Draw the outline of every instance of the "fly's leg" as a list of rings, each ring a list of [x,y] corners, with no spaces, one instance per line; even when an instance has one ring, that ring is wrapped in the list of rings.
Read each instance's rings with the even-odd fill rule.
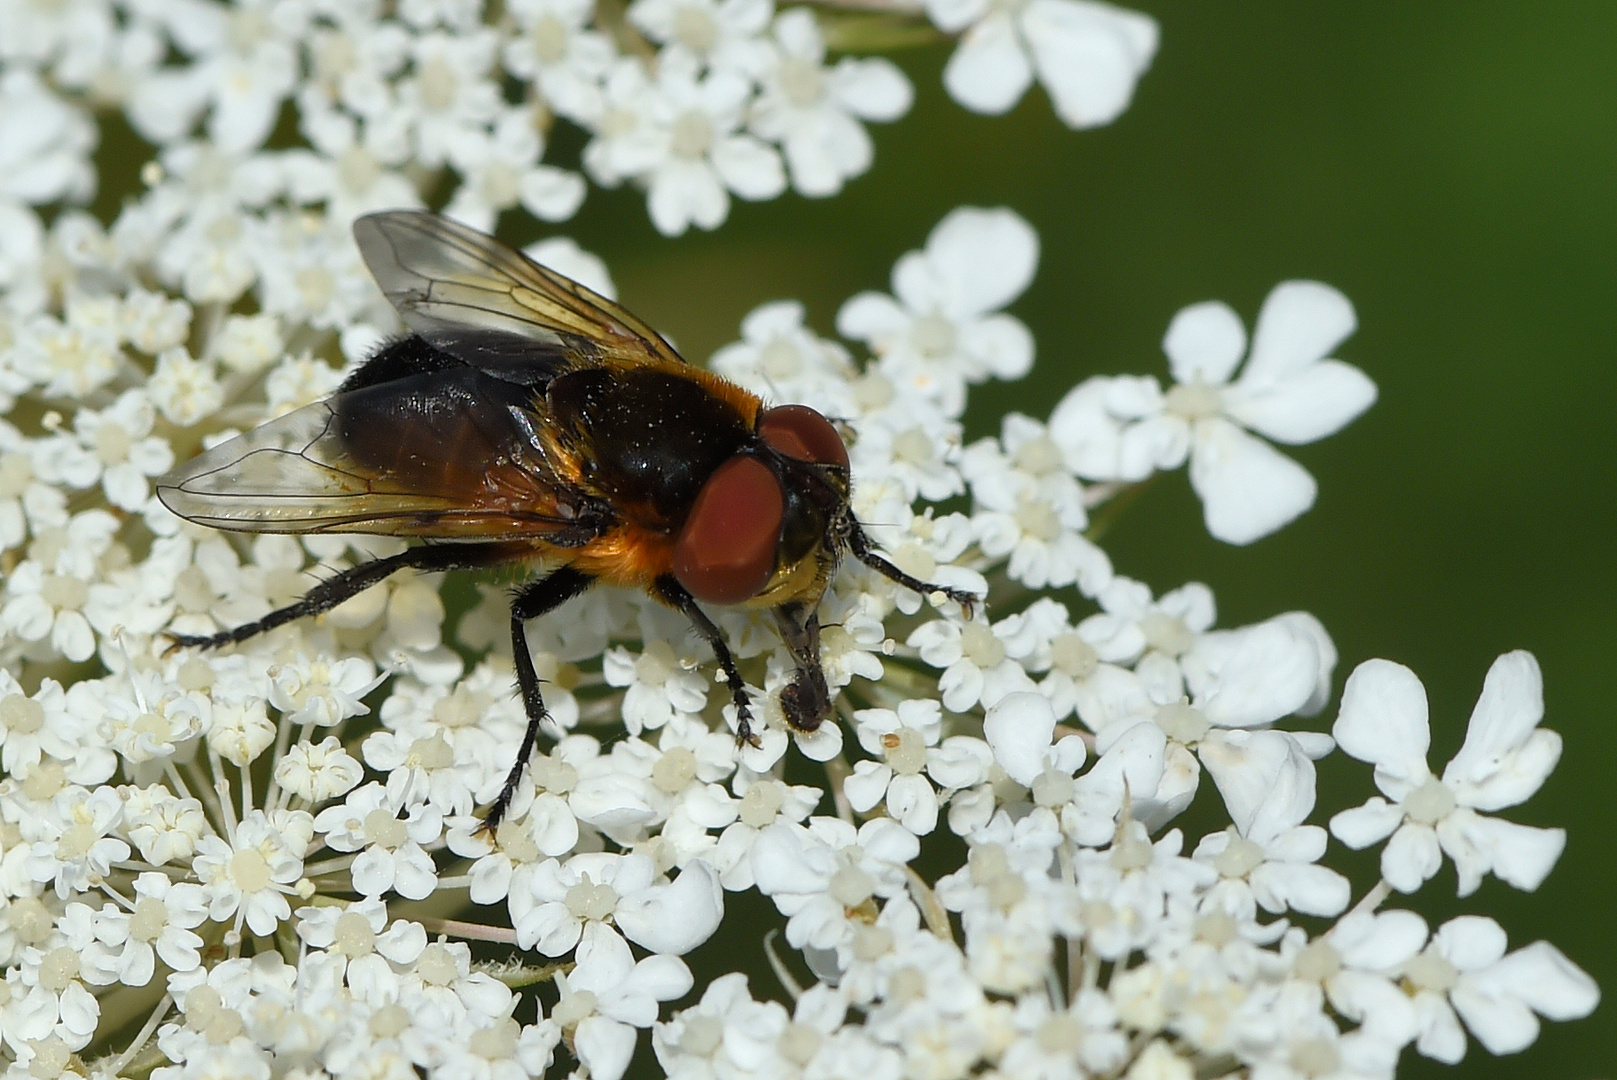
[[[571,567],[563,567],[545,577],[524,585],[513,597],[511,604],[511,627],[514,662],[518,685],[527,719],[527,727],[517,756],[500,791],[487,812],[482,829],[492,834],[506,813],[533,751],[543,722],[550,718],[540,692],[540,681],[530,653],[525,631],[526,622],[550,611],[585,591],[593,581],[592,577]]]
[[[846,542],[856,558],[869,567],[898,584],[924,597],[939,592],[960,605],[968,618],[977,604],[981,603],[983,598],[974,593],[944,585],[925,582],[906,573],[877,552],[861,526],[849,516],[843,528]]]
[[[773,613],[782,639],[791,653],[797,668],[797,676],[781,692],[781,707],[788,724],[798,731],[813,732],[819,728],[830,711],[830,694],[820,659],[820,627],[816,609],[795,603],[778,606]]]
[[[761,744],[752,728],[749,696],[745,684],[721,631],[701,609],[688,591],[671,576],[658,577],[651,588],[655,597],[684,614],[704,641],[708,643],[726,677],[726,682],[737,710],[737,741],[756,747]]]
[[[168,651],[184,647],[214,648],[245,641],[297,619],[326,612],[400,570],[409,569],[430,572],[481,567],[510,558],[509,550],[499,545],[467,543],[449,543],[414,547],[398,554],[362,563],[320,582],[295,603],[279,608],[256,620],[211,635],[167,634],[172,643]]]

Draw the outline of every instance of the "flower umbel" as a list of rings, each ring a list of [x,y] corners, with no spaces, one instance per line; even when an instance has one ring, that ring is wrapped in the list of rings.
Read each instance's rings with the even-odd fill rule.
[[[744,606],[708,606],[735,660],[731,685],[685,619],[639,591],[596,588],[527,626],[527,658],[513,653],[507,597],[460,602],[437,575],[396,575],[331,609],[215,650],[171,648],[293,605],[323,578],[408,550],[397,536],[223,534],[174,517],[154,496],[153,479],[223,440],[327,397],[400,326],[351,241],[355,215],[428,206],[474,226],[531,236],[614,185],[634,186],[661,234],[723,227],[733,199],[835,198],[878,163],[868,124],[900,121],[920,89],[860,43],[958,34],[943,85],[971,110],[1004,113],[1038,80],[1060,121],[1079,129],[1117,118],[1156,54],[1158,27],[1149,17],[1091,0],[844,0],[778,11],[769,0],[279,2],[0,4],[0,1060],[7,1077],[621,1077],[633,1064],[675,1076],[1385,1077],[1407,1052],[1454,1063],[1469,1044],[1507,1054],[1598,1003],[1593,980],[1548,942],[1516,943],[1486,914],[1441,924],[1384,904],[1454,864],[1462,897],[1489,876],[1530,891],[1554,868],[1566,834],[1497,817],[1534,795],[1560,757],[1532,655],[1508,652],[1491,667],[1460,753],[1433,774],[1424,690],[1407,668],[1372,659],[1349,675],[1330,736],[1308,725],[1330,704],[1337,654],[1326,628],[1303,611],[1222,627],[1211,588],[1194,582],[1164,591],[1118,573],[1093,527],[1155,473],[1186,465],[1215,538],[1247,544],[1310,507],[1316,482],[1276,448],[1333,434],[1375,401],[1369,376],[1333,356],[1356,325],[1350,301],[1318,282],[1280,283],[1247,332],[1227,305],[1198,303],[1174,316],[1163,344],[1173,379],[1087,373],[1046,419],[1012,413],[988,437],[961,445],[972,386],[1028,374],[1035,340],[1011,309],[1036,276],[1039,234],[1011,208],[959,207],[892,268],[889,293],[859,292],[839,308],[834,341],[791,299],[759,306],[709,366],[773,403],[805,403],[844,425],[855,515],[902,574],[946,589],[927,597],[846,558],[819,603],[816,647],[830,708],[818,731],[794,730],[781,704],[802,665],[775,623]],[[550,720],[496,829],[481,819],[523,745],[530,712],[512,685],[530,659]],[[1337,752],[1372,765],[1378,797],[1332,814],[1317,806],[1316,763]],[[611,296],[606,266],[564,237],[548,236],[531,256]],[[698,986],[693,952],[718,935],[747,968],[772,959],[782,987],[732,971]],[[1380,850],[1381,881],[1358,887],[1332,865],[1331,840]],[[146,161],[99,160],[98,138],[114,116],[151,145]],[[735,740],[737,682],[753,701],[757,746]],[[85,210],[100,183],[120,209],[104,222]],[[725,915],[743,893],[757,895],[746,920]],[[1186,832],[1193,800],[1214,824]]]

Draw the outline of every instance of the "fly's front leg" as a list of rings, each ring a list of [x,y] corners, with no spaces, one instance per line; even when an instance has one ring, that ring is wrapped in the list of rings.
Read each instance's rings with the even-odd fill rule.
[[[525,632],[525,622],[550,611],[585,591],[593,581],[592,577],[571,567],[565,567],[524,586],[514,595],[511,604],[511,627],[515,672],[528,723],[516,760],[509,771],[501,790],[491,805],[481,827],[492,834],[505,815],[534,748],[543,722],[549,718],[540,690],[540,680],[533,663]]]
[[[756,747],[761,743],[752,728],[749,696],[745,684],[721,631],[701,609],[688,591],[671,576],[657,578],[651,590],[658,599],[683,613],[698,633],[709,645],[726,677],[726,682],[737,710],[737,741]]]
[[[877,552],[864,530],[849,514],[841,529],[848,547],[861,562],[891,580],[925,598],[938,591],[960,605],[968,618],[983,598],[974,593],[944,585],[925,582],[906,573]]]
[[[798,731],[813,732],[819,728],[830,711],[830,694],[820,659],[820,627],[816,609],[797,603],[778,606],[773,612],[782,639],[792,654],[798,674],[781,692],[781,707],[788,724]]]

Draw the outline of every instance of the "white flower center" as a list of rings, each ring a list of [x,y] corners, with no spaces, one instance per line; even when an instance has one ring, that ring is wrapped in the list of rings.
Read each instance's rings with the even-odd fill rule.
[[[939,313],[931,313],[914,319],[910,332],[911,340],[915,348],[924,355],[930,357],[942,357],[955,351],[957,336],[954,324]]]
[[[11,694],[0,699],[0,729],[19,735],[30,735],[39,731],[44,725],[45,713],[43,706],[38,702],[21,694]]]
[[[1238,926],[1235,919],[1226,912],[1215,910],[1197,917],[1194,928],[1197,939],[1215,947],[1221,947],[1236,939]]]
[[[1416,990],[1441,994],[1446,994],[1457,982],[1458,972],[1453,964],[1437,953],[1427,950],[1410,960],[1405,967],[1405,977]]]
[[[1431,825],[1441,821],[1454,811],[1456,803],[1453,791],[1437,777],[1429,777],[1421,786],[1404,798],[1403,807],[1407,816],[1417,823]]]
[[[915,775],[920,773],[926,764],[926,743],[921,733],[913,728],[902,728],[882,736],[887,765],[900,775]]]
[[[1155,722],[1171,740],[1187,746],[1196,744],[1203,739],[1211,728],[1211,724],[1199,710],[1189,704],[1181,702],[1160,707],[1155,715]]]
[[[230,860],[230,874],[232,879],[243,892],[251,893],[260,891],[271,885],[271,877],[267,861],[258,851],[247,849],[236,852]]]
[[[407,764],[411,767],[427,770],[444,769],[454,764],[454,753],[441,731],[436,731],[430,737],[418,738],[412,742],[407,757]]]
[[[337,157],[337,178],[344,190],[351,194],[359,194],[369,190],[381,174],[382,170],[380,164],[369,151],[359,146],[350,146]]]
[[[518,1044],[520,1029],[518,1023],[510,1017],[502,1017],[489,1026],[476,1031],[470,1036],[469,1045],[471,1051],[488,1062],[505,1061],[513,1057]]]
[[[1139,627],[1149,647],[1171,657],[1177,657],[1188,651],[1194,645],[1195,636],[1180,618],[1153,611],[1139,620]]]
[[[680,1049],[694,1058],[707,1058],[718,1050],[723,1041],[724,1023],[716,1017],[701,1015],[688,1015],[684,1021],[684,1025],[679,1040]]]
[[[762,828],[773,823],[781,808],[783,799],[779,785],[770,780],[763,780],[752,785],[741,799],[739,810],[739,817],[742,823],[753,828]]]
[[[1341,955],[1328,940],[1317,939],[1299,952],[1293,962],[1293,973],[1298,980],[1306,982],[1321,983],[1339,973],[1342,968]]]
[[[797,346],[788,339],[777,337],[772,339],[760,349],[759,367],[762,374],[770,378],[781,379],[797,375],[802,369],[801,357]]]
[[[564,796],[578,784],[579,777],[577,769],[564,761],[546,756],[537,758],[529,770],[537,789]]]
[[[913,464],[926,464],[934,458],[933,442],[923,429],[917,426],[904,431],[895,437],[892,444],[892,452],[896,461]]]
[[[1063,463],[1059,447],[1047,436],[1041,436],[1020,445],[1011,458],[1018,468],[1033,475],[1044,475],[1054,471]]]
[[[38,975],[39,985],[53,993],[60,993],[73,983],[80,970],[80,959],[77,950],[67,946],[60,946],[46,954],[41,960]]]
[[[1051,1055],[1070,1056],[1078,1054],[1083,1047],[1085,1030],[1083,1024],[1075,1017],[1065,1012],[1047,1017],[1039,1026],[1036,1037],[1040,1049]]]
[[[65,575],[47,574],[42,582],[40,595],[52,608],[58,610],[77,610],[82,607],[87,598],[87,584],[80,579]]]
[[[789,1024],[778,1040],[776,1048],[783,1058],[800,1067],[808,1064],[819,1050],[824,1040],[821,1032],[806,1024],[794,1022]]]
[[[1015,517],[1018,525],[1026,536],[1045,543],[1050,543],[1061,535],[1060,520],[1052,506],[1048,503],[1024,497],[1020,499]]]
[[[1074,632],[1066,632],[1057,636],[1051,643],[1051,663],[1053,668],[1079,681],[1089,678],[1098,667],[1099,659],[1095,649]]]
[[[130,935],[133,940],[149,943],[158,939],[166,928],[168,920],[166,905],[160,899],[148,896],[137,900],[129,922]]]
[[[31,462],[27,456],[16,452],[0,453],[0,498],[10,498],[21,497],[33,480],[33,473]]]
[[[529,35],[536,55],[540,62],[548,65],[557,64],[565,58],[568,35],[566,26],[553,15],[547,13],[536,22]]]
[[[1167,412],[1189,421],[1193,421],[1218,415],[1223,411],[1221,388],[1200,382],[1172,386],[1166,395],[1164,404]]]
[[[120,424],[113,422],[103,422],[96,431],[95,440],[95,449],[97,457],[103,465],[110,466],[119,464],[127,460],[133,440],[128,432]]]
[[[586,874],[580,881],[568,889],[565,899],[567,910],[576,918],[588,921],[601,921],[611,915],[618,903],[619,895],[610,884],[596,884]]]
[[[844,865],[833,874],[827,891],[837,902],[848,908],[856,908],[874,896],[874,883],[868,874],[856,866]]]
[[[335,925],[333,945],[336,951],[351,958],[369,955],[375,950],[376,935],[368,920],[357,912],[349,911],[340,915]]]
[[[659,790],[669,794],[674,794],[684,790],[696,779],[698,762],[695,753],[687,747],[675,747],[662,755],[653,767],[651,775],[652,782]]]
[[[598,998],[592,991],[578,990],[563,998],[558,1002],[552,1014],[552,1020],[565,1031],[575,1027],[583,1020],[595,1014],[598,1007]]]
[[[419,94],[422,104],[428,109],[434,111],[444,111],[455,103],[460,80],[453,67],[442,58],[433,57],[421,66],[418,75]]]
[[[973,622],[965,625],[962,629],[962,651],[964,656],[979,668],[994,668],[1005,660],[1005,647],[989,627],[981,623]]]
[[[517,204],[520,192],[520,176],[511,166],[502,162],[493,162],[484,170],[479,186],[490,205],[497,209],[509,209]]]
[[[682,6],[675,14],[673,28],[674,38],[681,44],[695,52],[704,53],[711,49],[718,37],[718,26],[707,12],[695,6]]]
[[[802,58],[789,56],[780,63],[778,73],[779,84],[786,99],[794,106],[807,107],[815,104],[822,98],[824,90],[823,78],[818,65]]]
[[[672,128],[671,151],[676,156],[696,161],[705,156],[713,144],[714,132],[711,120],[705,112],[697,109],[683,111],[676,120]]]
[[[370,1033],[380,1039],[388,1039],[395,1038],[410,1028],[412,1020],[409,1011],[399,1004],[389,1003],[372,1013],[367,1026]]]
[[[1214,866],[1225,879],[1243,879],[1265,861],[1263,852],[1260,846],[1229,829],[1229,841],[1227,847],[1215,858]]]

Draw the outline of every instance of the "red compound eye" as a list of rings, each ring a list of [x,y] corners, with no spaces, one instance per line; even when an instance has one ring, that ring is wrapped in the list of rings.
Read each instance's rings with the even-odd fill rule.
[[[788,405],[766,410],[757,420],[756,431],[765,444],[781,454],[803,462],[848,468],[849,462],[847,449],[833,425],[819,412],[804,405]]]
[[[776,565],[785,501],[780,483],[770,468],[753,456],[735,456],[720,466],[703,486],[676,541],[672,568],[675,579],[699,601],[724,605],[739,603],[757,595],[766,585]]]

